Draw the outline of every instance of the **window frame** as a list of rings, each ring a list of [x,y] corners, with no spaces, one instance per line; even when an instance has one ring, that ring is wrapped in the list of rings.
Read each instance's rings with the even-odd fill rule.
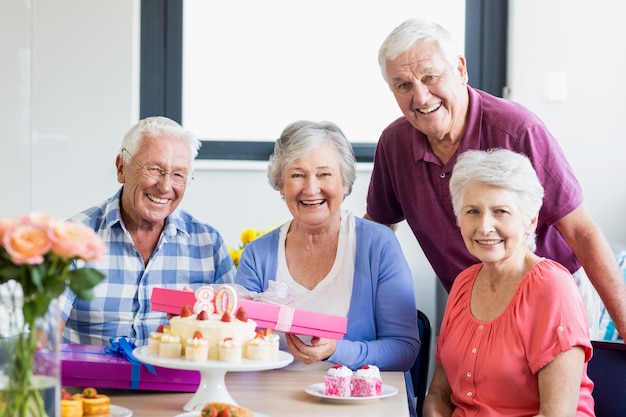
[[[183,0],[141,0],[141,23],[140,118],[156,115],[166,116],[182,124],[183,7]],[[506,83],[507,36],[508,24],[508,0],[466,0],[465,53],[472,86],[502,98]],[[230,160],[267,161],[273,150],[274,142],[260,141],[213,140],[203,140],[197,160]],[[352,142],[357,162],[372,162],[376,144]]]

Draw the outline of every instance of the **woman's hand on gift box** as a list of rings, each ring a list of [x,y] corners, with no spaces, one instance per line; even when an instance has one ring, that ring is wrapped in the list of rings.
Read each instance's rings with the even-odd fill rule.
[[[333,354],[336,349],[336,339],[315,337],[311,338],[310,344],[306,344],[296,334],[286,333],[286,339],[287,345],[290,352],[294,357],[296,359],[308,365],[318,361],[326,360],[328,358]]]

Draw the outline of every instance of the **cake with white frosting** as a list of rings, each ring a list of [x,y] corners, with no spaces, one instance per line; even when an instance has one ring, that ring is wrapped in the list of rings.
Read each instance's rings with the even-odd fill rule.
[[[382,395],[382,380],[379,368],[373,365],[364,365],[355,372],[352,378],[352,382],[351,395],[355,397],[361,397],[378,396]]]
[[[325,394],[329,396],[342,397],[351,397],[351,383],[353,371],[344,365],[336,364],[328,370],[324,378],[325,390]]]
[[[197,314],[192,314],[186,317],[180,316],[175,316],[170,319],[170,332],[179,336],[183,340],[191,339],[197,330],[202,334],[208,345],[208,359],[215,360],[219,360],[219,351],[220,343],[225,339],[230,339],[241,346],[256,336],[256,322],[250,319],[243,321],[235,317],[230,317],[229,313],[217,314],[208,314],[204,311]]]

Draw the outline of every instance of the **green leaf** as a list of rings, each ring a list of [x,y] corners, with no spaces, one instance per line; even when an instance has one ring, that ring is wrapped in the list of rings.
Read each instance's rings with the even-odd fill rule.
[[[44,291],[43,280],[45,278],[47,270],[43,268],[44,264],[41,264],[36,266],[32,266],[30,269],[30,276],[31,282],[35,287],[39,291]]]
[[[66,284],[64,279],[57,279],[53,281],[49,281],[46,285],[46,293],[49,297],[54,298],[56,298],[61,295],[64,291],[66,287]]]
[[[10,262],[0,266],[0,279],[1,277],[0,283],[4,283],[12,279],[19,280],[20,272],[20,267],[13,264]]]
[[[29,302],[25,303],[22,308],[25,322],[32,326],[37,318],[44,316],[48,310],[49,305],[52,299],[52,298],[43,293],[39,293],[38,295]]]
[[[93,299],[93,288],[104,279],[104,274],[94,269],[88,268],[82,268],[69,271],[67,277],[70,287],[79,298],[85,300],[89,300]]]

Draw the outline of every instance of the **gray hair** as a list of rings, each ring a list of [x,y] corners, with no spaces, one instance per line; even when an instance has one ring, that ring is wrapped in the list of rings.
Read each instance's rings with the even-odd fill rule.
[[[529,222],[537,215],[542,205],[544,190],[528,156],[505,149],[493,149],[486,151],[470,150],[463,153],[459,156],[453,169],[449,185],[454,212],[458,222],[460,217],[464,193],[469,184],[473,182],[479,182],[489,185],[513,191],[518,195],[519,205],[525,221]],[[532,252],[536,249],[536,236],[533,232],[527,239],[527,245]]]
[[[183,142],[189,149],[191,162],[195,159],[198,153],[201,143],[192,133],[186,130],[176,122],[166,117],[159,116],[144,118],[131,127],[124,137],[119,152],[123,159],[125,164],[130,164],[130,154],[134,155],[140,146],[144,138],[162,138],[174,139]],[[126,149],[128,153],[123,153],[122,149]]]
[[[418,41],[432,42],[437,44],[441,52],[452,68],[457,67],[458,57],[463,56],[463,52],[456,43],[449,32],[442,26],[436,23],[420,19],[408,19],[394,29],[383,42],[379,49],[378,57],[378,61],[383,78],[388,82],[386,71],[386,61],[395,59],[399,55],[408,50]]]
[[[269,184],[277,191],[283,184],[283,171],[285,166],[300,158],[315,148],[323,144],[329,144],[336,150],[339,156],[341,175],[347,190],[345,196],[350,194],[356,178],[356,161],[352,146],[339,127],[334,123],[327,121],[316,122],[304,120],[299,120],[288,125],[283,131],[280,137],[275,143],[274,150],[269,160],[267,175]]]

